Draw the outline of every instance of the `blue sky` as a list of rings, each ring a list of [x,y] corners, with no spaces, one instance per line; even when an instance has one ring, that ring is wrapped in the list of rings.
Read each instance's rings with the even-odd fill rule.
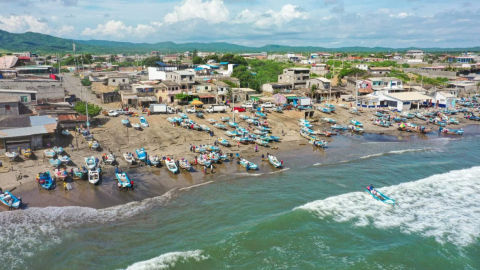
[[[182,0],[0,0],[0,29],[17,33],[30,31],[48,34],[60,37],[78,39],[95,39],[152,43],[164,41],[183,42],[226,42],[251,46],[259,46],[270,44],[334,47],[357,46],[373,47],[380,46],[397,48],[410,47],[471,47],[480,45],[480,27],[477,22],[480,17],[480,1],[474,0],[328,0]]]

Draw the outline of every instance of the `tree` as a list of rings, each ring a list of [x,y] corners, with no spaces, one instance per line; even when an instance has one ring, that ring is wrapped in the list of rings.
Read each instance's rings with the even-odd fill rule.
[[[200,64],[205,64],[204,58],[203,60],[202,58],[198,56],[194,56],[192,59],[193,64],[197,65]]]
[[[311,97],[313,100],[316,92],[316,91],[318,88],[316,84],[315,84],[311,85],[310,91],[311,93]]]
[[[175,99],[180,100],[186,99],[190,96],[188,94],[180,93],[175,95]]]
[[[90,103],[88,103],[88,116],[90,117],[94,117],[99,115],[103,109],[100,107],[94,104]],[[85,115],[86,115],[86,109],[85,102],[77,102],[74,108],[75,111],[80,114]]]
[[[149,57],[145,58],[143,62],[142,63],[143,66],[148,67],[153,67],[157,66],[156,62],[161,60],[159,56],[151,56],[153,57]]]
[[[85,77],[85,78],[81,80],[81,84],[84,86],[91,86],[92,83],[91,82],[88,77]]]
[[[406,63],[404,63],[403,65],[402,63],[402,68],[410,68],[410,65]]]

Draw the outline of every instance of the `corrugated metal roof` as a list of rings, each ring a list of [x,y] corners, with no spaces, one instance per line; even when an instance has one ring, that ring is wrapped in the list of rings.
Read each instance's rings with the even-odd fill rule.
[[[56,124],[57,122],[55,119],[48,115],[43,115],[45,116],[30,116],[30,121],[32,126],[45,125],[52,124]]]
[[[1,130],[0,133],[0,138],[10,138],[28,136],[38,134],[49,134],[44,126],[34,126],[32,127],[27,127],[21,128],[9,129]]]
[[[0,129],[19,128],[30,127],[31,125],[30,120],[28,115],[11,115],[7,116],[0,116]]]
[[[45,128],[48,133],[54,133],[57,128],[57,123],[53,123],[55,124],[50,124],[44,125]]]

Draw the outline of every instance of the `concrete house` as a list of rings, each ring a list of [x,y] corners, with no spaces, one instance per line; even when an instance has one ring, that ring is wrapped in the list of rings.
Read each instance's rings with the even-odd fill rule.
[[[176,70],[178,71],[168,72],[166,74],[166,80],[169,80],[176,83],[180,85],[181,89],[182,90],[191,91],[194,89],[195,79],[195,74],[193,71],[183,70]]]
[[[262,85],[262,90],[263,92],[272,93],[284,92],[292,88],[292,85],[287,83],[268,83]]]
[[[295,89],[302,88],[306,87],[306,81],[310,79],[310,71],[312,71],[308,68],[286,68],[281,75],[278,75],[278,82],[281,83],[289,84]]]
[[[425,55],[423,51],[419,50],[408,50],[407,52],[406,50],[405,57],[410,58],[418,59],[422,59],[424,56]]]
[[[8,98],[0,98],[0,115],[19,115],[19,107],[18,105],[20,100],[16,97],[12,97]]]
[[[108,86],[114,86],[125,85],[130,83],[130,80],[128,75],[122,75],[118,74],[120,75],[112,75],[108,76],[107,83]]]
[[[370,67],[369,66],[368,71],[370,74],[381,75],[385,75],[390,73],[391,72],[391,68],[389,67]]]

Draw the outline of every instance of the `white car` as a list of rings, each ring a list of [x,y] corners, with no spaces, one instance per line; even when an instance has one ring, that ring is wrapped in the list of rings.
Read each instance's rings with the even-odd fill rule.
[[[110,110],[108,113],[108,115],[112,117],[116,117],[120,115],[119,114],[116,110]]]
[[[276,106],[272,103],[270,102],[266,102],[262,104],[261,103],[261,107],[266,108],[272,108]]]
[[[241,107],[248,108],[253,108],[253,103],[243,103],[241,106]]]

